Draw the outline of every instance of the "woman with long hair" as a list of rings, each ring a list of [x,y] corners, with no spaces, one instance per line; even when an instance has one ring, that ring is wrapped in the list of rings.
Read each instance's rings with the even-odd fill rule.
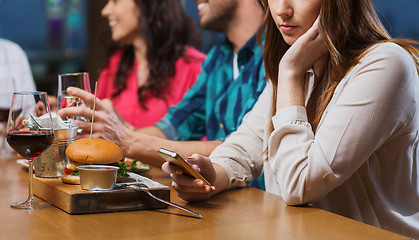
[[[184,11],[180,0],[109,0],[102,10],[102,14],[109,22],[113,43],[110,47],[109,59],[98,80],[97,96],[102,99],[107,98],[111,100],[116,110],[122,118],[135,127],[140,128],[153,125],[165,115],[169,107],[178,103],[186,92],[195,82],[201,70],[201,65],[206,56],[193,47],[199,45],[199,35],[196,26]]]
[[[226,189],[245,186],[263,172],[267,191],[281,196],[285,203],[292,205],[308,204],[376,226],[412,237],[419,238],[419,170],[418,166],[419,120],[419,52],[412,41],[390,38],[376,14],[371,0],[259,0],[265,12],[266,39],[264,56],[268,85],[251,112],[247,114],[238,130],[234,133],[207,158],[197,155],[190,156],[189,161],[213,186],[205,186],[202,181],[185,176],[175,167],[165,163],[162,168],[172,176],[174,188],[184,200],[201,200]]]

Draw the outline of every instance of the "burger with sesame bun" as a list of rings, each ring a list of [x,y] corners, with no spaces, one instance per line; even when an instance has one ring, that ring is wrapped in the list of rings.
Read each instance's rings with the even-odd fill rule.
[[[128,176],[126,169],[126,164],[122,161],[124,161],[124,156],[122,151],[120,147],[112,142],[104,139],[94,138],[83,138],[73,142],[67,147],[66,152],[69,162],[66,166],[64,172],[61,177],[62,182],[70,184],[80,184],[80,180],[79,173],[77,167],[81,165],[114,165],[120,167],[118,171],[118,179]]]

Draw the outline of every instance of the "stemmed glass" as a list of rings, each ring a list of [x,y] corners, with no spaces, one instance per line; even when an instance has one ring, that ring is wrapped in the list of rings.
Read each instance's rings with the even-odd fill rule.
[[[33,172],[33,160],[48,148],[53,142],[54,137],[53,130],[53,124],[50,112],[50,107],[48,101],[48,95],[44,92],[14,92],[10,108],[7,126],[7,141],[12,148],[20,155],[28,160],[29,164],[29,195],[27,201],[12,204],[11,207],[17,208],[30,209],[44,208],[50,206],[50,203],[36,201],[33,196],[32,188]]]

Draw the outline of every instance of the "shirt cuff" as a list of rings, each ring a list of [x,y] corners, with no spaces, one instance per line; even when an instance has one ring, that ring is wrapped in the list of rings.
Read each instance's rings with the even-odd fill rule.
[[[282,109],[276,113],[276,115],[272,117],[272,122],[275,130],[281,126],[287,123],[303,124],[304,125],[308,123],[308,119],[306,111],[306,108],[302,106],[293,106]]]
[[[220,166],[225,169],[226,172],[228,176],[228,185],[227,189],[229,189],[239,187],[243,187],[248,186],[249,183],[252,179],[252,175],[242,173],[246,172],[241,165],[236,162],[226,158],[215,158],[215,159],[210,157],[212,163]]]

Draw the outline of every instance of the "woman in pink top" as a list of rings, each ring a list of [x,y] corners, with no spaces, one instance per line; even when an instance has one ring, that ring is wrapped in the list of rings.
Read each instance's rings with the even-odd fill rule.
[[[110,98],[117,112],[128,122],[137,128],[153,125],[165,115],[169,107],[178,103],[189,88],[194,84],[201,69],[201,65],[206,56],[188,44],[199,44],[199,37],[196,27],[190,18],[185,13],[179,0],[125,0],[123,1],[109,1],[102,10],[102,15],[108,19],[113,42],[108,63],[98,79],[97,97],[101,99]]]

